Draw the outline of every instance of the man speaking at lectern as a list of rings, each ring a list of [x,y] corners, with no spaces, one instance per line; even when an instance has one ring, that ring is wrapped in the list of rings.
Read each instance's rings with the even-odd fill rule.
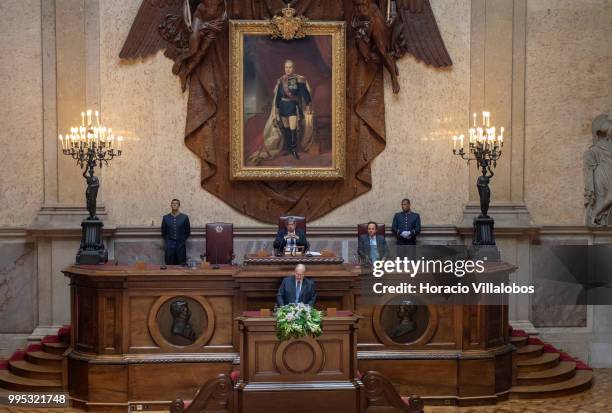
[[[298,264],[295,268],[295,272],[293,276],[285,277],[282,282],[277,294],[277,306],[282,306],[293,303],[303,303],[311,306],[314,306],[316,300],[315,283],[311,279],[305,278],[306,267],[302,264]]]

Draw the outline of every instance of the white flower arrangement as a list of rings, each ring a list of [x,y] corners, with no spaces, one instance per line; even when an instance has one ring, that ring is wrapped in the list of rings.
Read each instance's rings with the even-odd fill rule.
[[[302,338],[309,335],[317,337],[322,334],[322,312],[313,308],[308,305],[301,303],[297,304],[288,304],[277,309],[276,318],[277,338],[282,341]]]

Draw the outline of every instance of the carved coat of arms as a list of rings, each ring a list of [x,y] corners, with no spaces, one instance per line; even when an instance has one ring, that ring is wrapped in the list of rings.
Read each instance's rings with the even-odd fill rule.
[[[305,16],[296,16],[296,10],[289,6],[282,9],[282,15],[273,17],[270,22],[271,36],[273,38],[281,38],[285,40],[289,40],[302,38],[306,36],[304,27],[308,20]]]

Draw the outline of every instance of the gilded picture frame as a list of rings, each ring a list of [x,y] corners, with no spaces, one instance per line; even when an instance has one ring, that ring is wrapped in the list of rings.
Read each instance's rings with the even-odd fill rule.
[[[230,20],[230,179],[235,180],[271,180],[282,181],[319,180],[336,180],[345,178],[346,146],[346,22],[322,21],[303,20],[292,39],[278,35],[278,28],[270,21]]]

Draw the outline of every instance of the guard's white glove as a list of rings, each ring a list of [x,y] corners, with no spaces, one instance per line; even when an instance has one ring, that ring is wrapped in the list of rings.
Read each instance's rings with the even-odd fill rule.
[[[408,239],[409,237],[410,239],[411,232],[409,231],[402,231],[400,235],[404,238]]]

